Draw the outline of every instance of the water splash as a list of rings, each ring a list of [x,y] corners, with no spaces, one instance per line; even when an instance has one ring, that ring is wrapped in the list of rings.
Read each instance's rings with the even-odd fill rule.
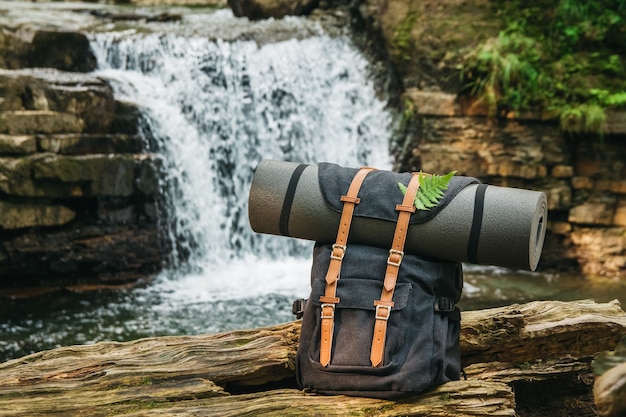
[[[388,146],[390,116],[385,109],[385,102],[376,97],[366,61],[347,39],[321,35],[260,45],[251,41],[227,42],[160,34],[105,33],[92,35],[93,48],[100,64],[99,75],[108,79],[113,86],[117,98],[137,103],[145,114],[144,133],[161,160],[164,174],[161,186],[165,199],[167,234],[174,247],[173,262],[149,291],[158,292],[162,309],[175,309],[178,303],[210,303],[220,299],[235,299],[273,294],[306,296],[309,284],[308,273],[311,243],[288,238],[256,234],[250,228],[247,217],[247,198],[255,166],[264,158],[307,163],[326,161],[348,166],[370,165],[389,170],[391,163]]]

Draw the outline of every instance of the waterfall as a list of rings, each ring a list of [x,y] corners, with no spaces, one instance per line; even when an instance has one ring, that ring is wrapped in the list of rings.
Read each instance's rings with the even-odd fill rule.
[[[137,103],[144,115],[142,131],[161,163],[163,174],[160,184],[165,202],[165,233],[173,244],[172,263],[148,291],[159,300],[157,308],[161,313],[184,305],[210,305],[209,311],[221,300],[238,300],[280,294],[291,297],[308,295],[311,243],[290,238],[256,234],[250,228],[247,216],[247,197],[255,166],[264,158],[309,163],[325,161],[355,167],[366,165],[389,169],[391,165],[388,147],[390,117],[382,100],[375,96],[367,61],[346,37],[330,37],[321,31],[311,36],[261,44],[253,41],[227,41],[169,33],[102,33],[92,35],[92,47],[99,61],[98,75],[109,80],[118,99]]]

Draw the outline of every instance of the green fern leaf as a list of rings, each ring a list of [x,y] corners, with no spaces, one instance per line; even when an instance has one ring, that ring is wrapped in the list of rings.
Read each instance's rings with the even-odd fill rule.
[[[444,192],[448,187],[449,182],[457,171],[452,171],[444,175],[429,175],[421,172],[418,174],[420,183],[420,187],[416,195],[414,202],[416,209],[421,210],[429,210],[434,207],[436,207],[440,200],[444,196]],[[406,194],[407,187],[401,183],[398,183],[398,187],[403,194]]]

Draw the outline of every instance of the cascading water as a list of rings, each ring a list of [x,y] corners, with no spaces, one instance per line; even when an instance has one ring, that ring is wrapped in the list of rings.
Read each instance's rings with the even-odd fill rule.
[[[366,61],[345,37],[333,38],[321,32],[313,36],[258,45],[254,40],[229,42],[171,34],[148,34],[108,33],[93,35],[92,42],[100,67],[97,73],[111,82],[118,98],[138,104],[145,114],[143,132],[161,161],[166,231],[174,249],[171,266],[140,296],[149,299],[152,324],[125,322],[124,326],[156,326],[155,332],[205,332],[260,325],[291,319],[290,299],[308,294],[311,242],[256,234],[250,229],[247,216],[247,197],[254,169],[261,159],[266,158],[308,163],[327,161],[349,166],[369,165],[388,169],[391,165],[388,149],[390,115],[385,110],[385,103],[376,97]]]

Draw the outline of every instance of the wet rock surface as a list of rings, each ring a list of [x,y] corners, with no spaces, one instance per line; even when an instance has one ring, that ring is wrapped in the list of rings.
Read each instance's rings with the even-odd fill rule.
[[[101,282],[126,282],[150,275],[159,269],[164,255],[159,242],[155,204],[157,188],[152,158],[137,131],[139,112],[135,106],[117,101],[106,81],[86,73],[96,68],[86,35],[80,33],[19,27],[15,29],[4,27],[0,60],[0,104],[0,242],[0,287]]]

